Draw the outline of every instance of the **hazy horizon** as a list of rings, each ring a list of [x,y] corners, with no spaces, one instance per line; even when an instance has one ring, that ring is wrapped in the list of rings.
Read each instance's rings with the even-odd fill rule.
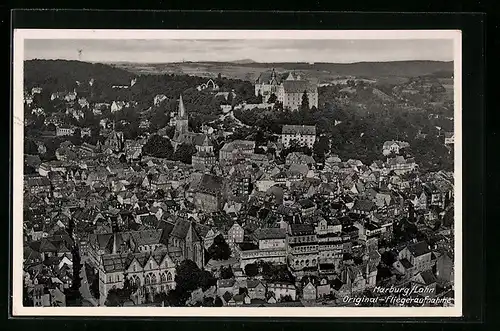
[[[153,40],[131,40],[69,39],[26,39],[24,60],[40,59],[45,60],[79,60],[83,62],[102,63],[128,63],[151,64],[191,62],[234,62],[248,59],[260,63],[328,63],[349,64],[367,62],[435,61],[446,62],[453,61],[453,39],[431,39],[397,40],[391,39],[369,40],[251,40],[236,39],[204,40],[185,39]]]

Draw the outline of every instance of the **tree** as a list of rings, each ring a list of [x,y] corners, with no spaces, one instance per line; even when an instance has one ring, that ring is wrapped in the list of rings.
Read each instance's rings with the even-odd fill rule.
[[[201,286],[201,282],[202,278],[201,271],[193,260],[185,259],[177,266],[176,271],[175,281],[177,285],[176,287],[181,293],[185,293],[189,294]]]
[[[329,143],[329,138],[323,135],[316,140],[314,145],[313,148],[314,153],[320,160],[324,160],[326,154],[329,153],[330,148]]]
[[[24,140],[24,154],[31,154],[35,155],[38,154],[38,148],[36,144],[32,139],[26,138]]]
[[[153,300],[153,302],[159,304],[168,302],[167,298],[167,294],[164,292],[158,292],[160,293],[155,293]]]
[[[155,112],[151,118],[151,129],[156,131],[157,130],[164,127],[169,123],[169,119],[165,113],[162,108],[158,108]]]
[[[302,100],[300,109],[303,110],[310,110],[309,103],[309,101],[308,96],[306,91],[305,90],[302,96]]]
[[[200,282],[199,287],[204,291],[208,290],[211,287],[216,285],[217,284],[217,280],[215,278],[209,271],[204,270],[200,272]]]
[[[211,259],[218,260],[227,260],[231,255],[231,250],[229,246],[221,234],[220,234],[214,238],[214,240],[213,244],[209,247],[208,251],[211,258]]]
[[[49,131],[55,133],[56,131],[56,127],[53,123],[49,123],[47,126],[47,131]]]
[[[229,105],[233,105],[234,98],[233,96],[233,92],[230,92],[228,95],[227,99],[226,100],[226,104]]]
[[[201,306],[206,307],[213,307],[214,305],[214,298],[212,297],[204,297],[202,301]]]
[[[281,297],[280,301],[283,302],[293,302],[293,297],[292,299],[291,295],[288,294],[286,295],[282,297]]]
[[[277,97],[275,93],[272,93],[269,97],[267,102],[270,103],[275,103],[277,101]]]
[[[26,286],[23,281],[23,306],[26,307],[30,307],[34,306],[33,300],[32,298],[28,292],[28,290],[27,286]]]
[[[173,148],[169,139],[162,137],[158,135],[152,135],[149,139],[147,143],[144,145],[143,150],[144,155],[149,155],[155,157],[163,158],[167,158],[171,159],[173,154]]]
[[[105,306],[115,306],[113,307],[119,306],[119,307],[123,306],[126,302],[130,300],[130,296],[138,289],[134,284],[132,284],[125,273],[124,283],[122,288],[113,288],[109,290],[105,302]]]
[[[169,290],[166,296],[165,301],[167,305],[173,307],[177,307],[184,306],[186,301],[189,297],[189,295],[187,295],[176,288],[176,289]]]
[[[180,161],[186,164],[191,164],[192,160],[192,156],[196,153],[196,149],[192,144],[188,144],[184,143],[180,145],[179,145],[175,151],[173,157],[174,160]]]
[[[217,307],[222,307],[223,305],[223,303],[220,297],[218,296],[217,295],[214,301],[214,306]]]
[[[233,277],[234,275],[231,266],[227,266],[229,267],[223,267],[221,268],[220,277],[223,279],[229,279]]]
[[[110,289],[106,298],[104,305],[108,307],[118,307],[122,305],[121,298],[119,293],[119,289],[113,288],[111,289]]]
[[[253,277],[257,276],[259,272],[258,267],[255,263],[250,263],[245,266],[245,274],[249,277]]]

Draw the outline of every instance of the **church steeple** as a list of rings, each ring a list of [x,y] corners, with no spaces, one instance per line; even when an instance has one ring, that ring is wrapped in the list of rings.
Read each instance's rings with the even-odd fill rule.
[[[180,135],[188,132],[188,115],[183,102],[182,95],[180,95],[179,102],[178,111],[175,121],[176,119],[176,130],[174,134],[174,140],[178,138]]]
[[[181,94],[179,99],[178,114],[178,118],[181,119],[187,119],[187,112],[186,112],[182,97],[182,95]]]

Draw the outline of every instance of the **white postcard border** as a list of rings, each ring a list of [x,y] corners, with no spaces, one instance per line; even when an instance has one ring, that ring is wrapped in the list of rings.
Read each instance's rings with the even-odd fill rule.
[[[147,317],[358,317],[462,317],[462,271],[462,122],[462,59],[461,30],[455,30],[136,30],[44,29],[15,29],[13,37],[13,104],[12,173],[13,179],[12,194],[12,278],[12,313],[13,317],[30,316],[112,316]],[[350,39],[354,40],[381,39],[452,39],[454,43],[454,111],[455,145],[454,144],[455,188],[455,222],[454,235],[455,241],[454,274],[455,303],[453,307],[391,307],[387,308],[371,307],[244,307],[138,307],[23,307],[22,297],[23,263],[23,220],[23,170],[24,166],[23,153],[24,144],[23,83],[24,39],[310,39]]]

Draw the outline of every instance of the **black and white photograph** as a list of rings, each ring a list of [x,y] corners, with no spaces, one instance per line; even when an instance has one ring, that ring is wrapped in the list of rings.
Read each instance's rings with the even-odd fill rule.
[[[462,311],[461,166],[461,31],[441,30],[334,30],[311,31],[261,30],[60,30],[14,30],[13,185],[13,316],[310,316],[321,317],[384,316],[460,316]]]

